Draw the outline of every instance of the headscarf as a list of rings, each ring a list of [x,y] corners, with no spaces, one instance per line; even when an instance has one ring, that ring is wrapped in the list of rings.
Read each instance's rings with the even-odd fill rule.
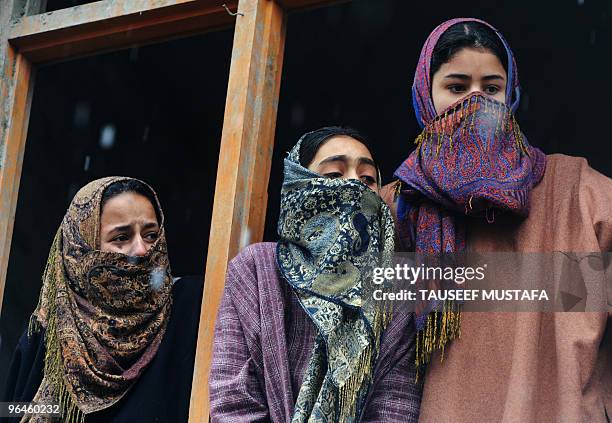
[[[492,224],[496,210],[526,216],[529,211],[529,195],[532,188],[542,179],[545,167],[545,155],[538,149],[530,145],[517,124],[514,114],[519,102],[520,92],[515,59],[506,41],[498,31],[486,22],[470,18],[451,19],[440,25],[430,34],[423,47],[417,67],[412,90],[414,106],[419,124],[424,128],[416,140],[417,147],[394,174],[402,181],[403,189],[398,201],[398,217],[401,242],[421,256],[437,256],[465,251],[465,216],[486,218]],[[465,22],[479,22],[491,28],[500,38],[508,54],[507,86],[504,105],[480,93],[474,93],[460,100],[437,115],[431,97],[430,65],[434,47],[443,33],[453,25]],[[417,316],[417,369],[423,370],[434,350],[439,349],[443,354],[445,345],[460,335],[460,311],[457,303],[448,302],[444,304],[434,304],[433,311]]]
[[[313,352],[298,395],[292,422],[353,422],[359,419],[372,378],[375,363],[378,355],[380,336],[390,317],[390,312],[373,302],[372,297],[365,294],[366,285],[372,281],[373,268],[390,263],[394,245],[393,223],[389,209],[377,194],[360,181],[325,178],[300,165],[299,154],[302,138],[284,160],[284,178],[281,194],[281,211],[278,226],[277,262],[281,273],[296,294],[301,304],[318,331]]]
[[[160,226],[159,237],[144,257],[133,257],[118,253],[100,251],[100,234],[101,204],[104,191],[113,183],[132,180],[125,177],[108,177],[91,182],[79,190],[71,202],[53,242],[44,274],[39,303],[30,320],[30,333],[45,328],[45,362],[43,379],[34,399],[35,403],[60,403],[63,421],[72,422],[84,421],[84,415],[110,407],[123,397],[155,356],[165,332],[171,309],[172,278],[170,273],[161,207],[153,190],[145,184],[155,197]],[[47,421],[43,416],[24,417],[23,421]]]

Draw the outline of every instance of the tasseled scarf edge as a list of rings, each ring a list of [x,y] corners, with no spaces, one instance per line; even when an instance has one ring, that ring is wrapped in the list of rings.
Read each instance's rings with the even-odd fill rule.
[[[446,301],[441,311],[437,310],[429,313],[427,319],[425,326],[422,330],[418,330],[416,336],[416,344],[415,359],[416,373],[415,383],[421,383],[427,365],[431,360],[432,355],[435,350],[440,350],[441,354],[440,358],[441,362],[444,360],[444,351],[447,344],[454,340],[459,338],[461,334],[461,314],[460,305],[455,301]]]
[[[44,376],[42,384],[46,380],[53,394],[54,400],[59,405],[63,423],[84,423],[85,415],[78,407],[66,385],[63,375],[63,364],[60,344],[57,332],[57,296],[58,286],[63,280],[63,270],[61,266],[61,227],[56,234],[48,258],[43,277],[43,286],[36,311],[31,315],[28,327],[28,336],[31,337],[35,333],[40,331],[43,325],[39,318],[38,312],[45,295],[48,305],[45,338]]]
[[[365,348],[360,357],[357,364],[356,369],[353,373],[339,389],[338,423],[348,421],[351,416],[359,417],[355,415],[360,412],[357,408],[358,403],[367,392],[363,392],[364,387],[370,388],[372,380],[372,375],[378,359],[382,334],[392,319],[393,314],[390,308],[386,307],[377,311],[373,322],[374,344],[370,344]]]

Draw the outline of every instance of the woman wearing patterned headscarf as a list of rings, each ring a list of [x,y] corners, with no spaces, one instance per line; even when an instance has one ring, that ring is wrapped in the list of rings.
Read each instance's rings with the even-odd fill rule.
[[[393,250],[393,225],[389,210],[378,195],[378,173],[364,139],[356,131],[330,126],[304,135],[285,160],[280,219],[278,224],[279,242],[250,245],[229,264],[224,294],[217,319],[210,383],[211,418],[213,422],[236,422],[261,421],[305,423],[375,421],[395,422],[417,421],[420,395],[418,387],[414,385],[414,340],[411,315],[407,313],[390,315],[389,310],[376,304],[365,292],[374,268],[388,264]]]
[[[149,186],[138,180],[122,177],[110,177],[93,181],[81,189],[73,199],[54,239],[45,271],[38,305],[31,318],[28,333],[21,339],[11,367],[5,401],[20,401],[59,405],[63,422],[149,421],[185,421],[187,417],[198,323],[201,282],[180,279],[174,284],[170,273],[164,229],[164,217],[156,195]],[[50,421],[50,416],[30,414],[22,418],[25,423]]]
[[[384,190],[390,203],[394,191],[401,250],[430,255],[467,251],[496,252],[610,251],[612,247],[612,181],[590,168],[585,159],[556,154],[546,156],[528,143],[514,116],[520,93],[515,59],[506,41],[491,25],[476,19],[453,19],[438,26],[425,41],[416,71],[413,88],[413,103],[422,132],[415,141],[417,147],[395,173],[400,182]],[[537,422],[576,421],[605,422],[612,411],[612,396],[605,386],[612,384],[610,335],[605,336],[609,313],[460,313],[458,304],[435,304],[417,318],[417,366],[423,371],[427,365],[420,421],[430,422]]]

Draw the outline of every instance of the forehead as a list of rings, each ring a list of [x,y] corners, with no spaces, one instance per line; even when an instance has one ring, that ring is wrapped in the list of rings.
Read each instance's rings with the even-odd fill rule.
[[[334,136],[326,141],[319,149],[315,156],[315,160],[318,161],[330,156],[343,155],[353,158],[364,157],[372,159],[371,153],[369,151],[366,146],[354,138],[346,136]]]
[[[125,192],[108,199],[105,203],[102,210],[101,223],[103,225],[128,224],[135,221],[157,221],[155,210],[149,199],[137,193],[131,192]]]
[[[506,77],[506,72],[501,62],[497,56],[488,50],[469,48],[463,48],[451,57],[449,61],[443,64],[440,68],[439,73],[445,74],[454,73],[459,73],[471,76],[490,74],[499,74]]]

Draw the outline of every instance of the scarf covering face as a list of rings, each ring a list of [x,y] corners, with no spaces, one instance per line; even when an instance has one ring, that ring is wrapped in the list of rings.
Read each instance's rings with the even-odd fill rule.
[[[372,381],[371,377],[378,354],[380,336],[390,317],[390,313],[374,302],[371,296],[364,295],[365,285],[371,283],[373,268],[389,265],[394,247],[394,230],[390,211],[377,194],[360,181],[325,178],[299,165],[300,140],[284,161],[284,179],[281,195],[281,211],[278,227],[277,262],[282,275],[292,287],[305,311],[318,329],[315,345],[297,400],[292,422],[353,422],[359,419],[365,398]]]
[[[403,182],[404,190],[398,201],[398,214],[400,237],[403,244],[422,256],[438,256],[465,251],[465,216],[486,217],[489,222],[493,223],[495,210],[526,216],[529,211],[529,195],[531,190],[542,178],[545,167],[545,156],[540,150],[529,145],[515,120],[514,113],[518,105],[520,92],[514,56],[507,43],[498,31],[490,25],[477,19],[462,18],[445,21],[431,33],[422,49],[413,84],[413,103],[419,123],[424,129],[416,140],[417,147],[394,174]],[[491,99],[481,93],[472,93],[436,115],[431,95],[430,65],[434,47],[444,32],[453,25],[464,22],[479,22],[493,29],[500,38],[508,53],[508,74],[505,104]],[[427,310],[435,310],[417,317],[417,369],[423,370],[434,350],[439,349],[443,354],[445,345],[460,335],[460,315],[458,303],[430,304]]]
[[[84,415],[110,407],[122,398],[154,357],[164,335],[171,309],[171,295],[172,283],[163,226],[163,215],[156,197],[160,223],[159,237],[144,257],[131,257],[118,253],[100,251],[101,200],[105,189],[113,183],[132,179],[123,177],[108,177],[91,182],[77,193],[71,203],[53,242],[43,279],[43,284],[38,305],[31,318],[30,332],[45,328],[46,355],[43,379],[34,399],[35,403],[60,403],[64,421],[84,421]],[[43,417],[32,416],[22,421],[48,421]]]

